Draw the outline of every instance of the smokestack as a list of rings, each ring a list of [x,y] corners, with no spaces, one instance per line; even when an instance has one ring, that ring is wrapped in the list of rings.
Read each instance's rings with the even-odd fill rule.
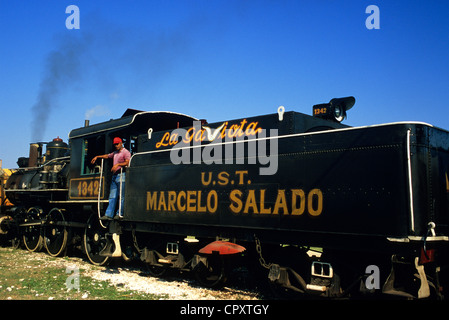
[[[38,159],[40,158],[40,145],[37,143],[34,143],[30,144],[29,158],[28,167],[36,167],[38,163]]]
[[[86,119],[84,123],[84,127],[88,127],[90,123],[90,120]]]

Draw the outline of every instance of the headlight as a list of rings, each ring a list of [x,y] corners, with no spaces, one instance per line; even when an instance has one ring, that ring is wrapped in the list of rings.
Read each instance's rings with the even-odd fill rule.
[[[321,118],[328,120],[339,122],[346,118],[346,112],[354,106],[355,102],[355,98],[351,96],[350,97],[338,98],[331,99],[329,103],[319,104],[313,106],[313,116]]]
[[[338,105],[334,107],[334,117],[336,121],[340,122],[344,119],[345,115],[345,113],[341,106]]]

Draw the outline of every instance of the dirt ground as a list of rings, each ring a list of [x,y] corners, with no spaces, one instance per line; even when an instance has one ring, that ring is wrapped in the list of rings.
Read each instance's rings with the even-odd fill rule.
[[[37,252],[31,253],[25,250],[0,247],[0,300],[142,300],[258,300],[263,298],[259,292],[246,288],[224,287],[219,290],[214,290],[200,287],[192,277],[187,274],[174,274],[161,278],[150,277],[139,265],[117,262],[105,267],[94,266],[86,261],[81,257],[52,257],[43,252]]]

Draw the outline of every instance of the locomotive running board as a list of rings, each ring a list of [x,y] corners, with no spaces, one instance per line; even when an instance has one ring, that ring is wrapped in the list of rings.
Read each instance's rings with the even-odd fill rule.
[[[412,241],[422,241],[426,240],[427,242],[430,241],[436,241],[434,242],[441,241],[449,241],[449,237],[447,236],[431,236],[427,237],[417,236],[410,236],[406,237],[400,238],[387,237],[387,240],[391,242],[408,243]]]

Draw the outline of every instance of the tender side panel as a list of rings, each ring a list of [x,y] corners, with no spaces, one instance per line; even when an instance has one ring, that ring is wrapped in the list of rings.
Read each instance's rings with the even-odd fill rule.
[[[234,162],[225,164],[171,164],[170,151],[147,153],[135,156],[127,174],[125,219],[130,220],[190,226],[204,226],[205,230],[214,227],[231,230],[260,230],[294,234],[297,240],[314,238],[318,242],[332,241],[330,234],[343,236],[404,237],[408,236],[410,219],[406,164],[406,135],[407,129],[405,125],[393,125],[354,129],[335,130],[312,134],[287,135],[277,139],[278,156],[269,158],[270,164],[257,158],[253,165],[247,157],[242,164]],[[276,163],[277,169],[274,175],[261,175],[259,169]],[[268,154],[273,147],[270,140],[265,140]],[[196,152],[204,153],[206,148],[197,148]]]

